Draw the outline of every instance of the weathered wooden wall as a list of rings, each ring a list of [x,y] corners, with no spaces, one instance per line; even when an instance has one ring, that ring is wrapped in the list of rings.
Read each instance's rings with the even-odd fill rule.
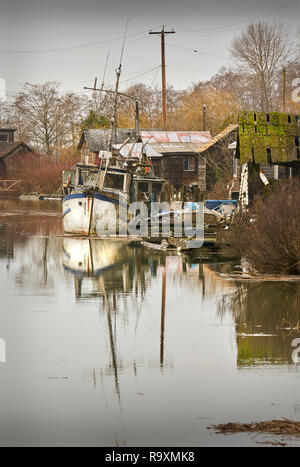
[[[161,158],[152,160],[154,171],[156,175],[163,178],[171,183],[177,190],[183,185],[188,183],[197,182],[198,172],[197,160],[197,156],[193,154],[179,155],[166,155]],[[195,170],[184,170],[184,161],[187,156],[195,157]]]

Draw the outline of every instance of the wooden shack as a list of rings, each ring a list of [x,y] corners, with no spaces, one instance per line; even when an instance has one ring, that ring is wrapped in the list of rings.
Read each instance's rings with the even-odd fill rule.
[[[208,143],[211,139],[211,135],[209,131],[172,131],[150,130],[143,130],[137,135],[135,130],[125,129],[117,129],[116,135],[116,139],[113,149],[120,152],[124,159],[131,157],[141,158],[144,152],[153,166],[155,175],[168,181],[178,190],[182,185],[192,183],[198,180],[198,158],[195,152],[199,147]],[[83,131],[78,148],[81,153],[81,162],[86,164],[99,165],[99,155],[100,151],[108,151],[111,133],[110,130],[92,129]]]
[[[81,163],[88,165],[99,165],[100,161],[98,156],[100,151],[107,151],[109,150],[111,135],[111,129],[87,129],[82,132],[78,148],[80,152],[81,156]],[[136,136],[136,131],[129,129],[117,129],[115,133],[115,142],[120,144],[127,140],[135,140]]]
[[[34,150],[22,141],[15,141],[15,133],[16,129],[8,128],[0,128],[0,178],[5,179],[9,170],[10,166],[15,166],[19,158],[26,158],[30,153],[34,153]]]

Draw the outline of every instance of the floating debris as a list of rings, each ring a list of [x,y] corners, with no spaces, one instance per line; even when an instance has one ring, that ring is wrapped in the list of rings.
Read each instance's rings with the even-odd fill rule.
[[[67,380],[70,378],[66,377],[48,377],[45,379],[52,380]]]
[[[265,445],[279,447],[286,447],[288,446],[287,443],[280,441],[261,441],[263,442],[258,442],[255,444],[261,445]]]
[[[229,423],[211,426],[207,429],[214,429],[217,434],[233,434],[247,432],[264,433],[268,434],[281,435],[287,435],[300,437],[300,422],[288,419],[284,419],[280,420],[276,420],[263,422],[251,423]]]

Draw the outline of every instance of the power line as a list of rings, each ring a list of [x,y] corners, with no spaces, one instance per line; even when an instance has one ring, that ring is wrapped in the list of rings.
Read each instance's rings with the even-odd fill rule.
[[[230,60],[229,56],[228,58],[221,56],[208,52],[201,51],[196,49],[193,49],[182,46],[177,45],[169,43],[166,43],[168,46],[182,49],[194,52],[195,53],[203,54],[213,56],[219,58],[221,58],[226,60]]]
[[[0,53],[24,54],[44,53],[53,52],[58,52],[72,50],[77,50],[90,48],[99,46],[114,42],[117,42],[121,40],[123,41],[124,40],[124,36],[117,38],[83,45],[69,47],[59,48],[46,49],[26,50],[20,50],[4,49],[0,49]],[[126,36],[129,37],[134,37],[142,35],[148,32],[147,30],[139,32],[128,35]]]
[[[162,67],[161,66],[160,64],[159,66],[157,66],[151,69],[147,70],[146,70],[135,76],[131,78],[129,78],[120,82],[120,84],[133,80],[151,72],[155,70],[157,70]]]
[[[152,89],[153,86],[155,81],[156,81],[157,76],[159,68],[157,68],[155,75],[152,82],[151,81],[150,88]]]
[[[178,31],[179,34],[184,33],[197,33],[218,32],[225,32],[230,30],[230,28],[237,26],[241,26],[260,19],[264,18],[264,17],[272,15],[278,11],[280,11],[298,2],[300,0],[290,0],[284,4],[266,13],[245,21],[233,23],[228,25],[222,26],[218,26],[209,28],[205,28],[198,30],[192,30]]]

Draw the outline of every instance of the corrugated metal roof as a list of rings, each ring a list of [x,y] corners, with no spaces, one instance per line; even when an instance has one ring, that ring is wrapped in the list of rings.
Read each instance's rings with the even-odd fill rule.
[[[120,154],[125,158],[129,156],[133,158],[141,158],[143,149],[146,154],[147,157],[162,157],[160,153],[159,153],[154,149],[152,145],[148,144],[138,143],[128,143],[122,147],[122,144],[117,144],[113,146],[116,149],[120,149]]]
[[[170,131],[148,130],[141,130],[140,135],[147,154],[147,150],[150,157],[159,157],[162,153],[187,152],[193,152],[201,145],[208,143],[211,139],[211,135],[209,131]],[[91,152],[98,152],[101,150],[108,150],[111,134],[111,130],[96,129],[84,130],[78,149],[81,149],[84,139],[87,141],[88,147]],[[117,129],[117,139],[115,147],[120,148],[123,142],[129,137],[133,139],[136,137],[136,131],[128,129]],[[128,143],[121,152],[122,155],[128,154],[133,144],[136,144],[133,150],[136,155],[132,157],[138,157],[142,147],[136,145],[141,143]]]
[[[151,130],[147,131],[143,129],[140,133],[143,142],[155,143],[155,142],[164,144],[165,143],[206,143],[211,140],[211,135],[209,131],[159,131]]]
[[[124,157],[128,157],[128,156],[141,158],[143,149],[147,156],[152,158],[161,157],[165,154],[184,154],[197,152],[199,149],[199,144],[197,145],[194,143],[156,143],[127,143],[126,145],[118,144],[114,145],[113,147],[120,150],[120,154]]]
[[[190,143],[155,143],[151,144],[151,146],[154,150],[158,152],[162,155],[164,154],[183,153],[193,153],[199,148],[200,144]],[[201,143],[204,144],[206,143]]]

